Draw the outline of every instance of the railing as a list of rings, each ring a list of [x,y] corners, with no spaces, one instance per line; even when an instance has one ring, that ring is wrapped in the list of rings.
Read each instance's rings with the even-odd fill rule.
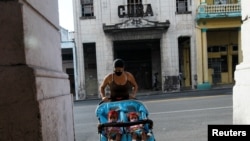
[[[200,18],[211,18],[222,17],[220,16],[224,15],[228,17],[242,16],[241,15],[241,5],[239,4],[229,4],[213,5],[209,5],[201,4],[198,8],[197,18],[199,19]]]
[[[235,12],[239,12],[241,11],[241,7],[240,4],[224,4],[222,5],[200,5],[199,12],[200,13],[208,13],[206,14],[213,13],[226,13]]]

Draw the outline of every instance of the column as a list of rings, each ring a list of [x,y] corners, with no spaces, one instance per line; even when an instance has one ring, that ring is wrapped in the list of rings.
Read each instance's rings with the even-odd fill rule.
[[[207,29],[202,29],[202,50],[203,48],[202,52],[203,56],[202,55],[203,59],[202,57],[203,63],[203,67],[202,65],[203,69],[203,79],[205,80],[203,80],[205,83],[208,82],[208,63],[207,48],[207,38],[206,33]]]
[[[196,45],[197,49],[196,47],[197,53],[196,52],[197,59],[196,57],[197,61],[197,77],[195,78],[196,80],[194,81],[197,81],[197,87],[198,89],[199,85],[203,84],[203,67],[201,67],[203,63],[202,60],[203,59],[202,55],[203,57],[202,53],[203,55],[202,50],[203,50],[202,47],[201,29],[196,29]]]
[[[209,83],[208,76],[208,63],[207,48],[207,37],[206,33],[207,29],[203,28],[204,29],[201,29],[202,47],[202,66],[201,66],[203,69],[202,76],[203,74],[203,83],[199,85],[198,84],[198,89],[209,89],[211,88],[211,84]]]
[[[12,140],[17,141],[21,140],[26,141],[74,141],[73,102],[73,98],[70,91],[68,75],[63,72],[62,65],[60,42],[59,21],[58,16],[58,1],[47,1],[33,0],[31,4],[29,1],[0,1],[0,8],[2,13],[9,13],[7,14],[0,14],[0,30],[1,34],[0,43],[1,44],[0,51],[0,99],[0,140],[8,141]]]
[[[244,21],[241,26],[241,38],[242,46],[243,60],[240,64],[236,66],[235,77],[235,84],[233,88],[233,124],[250,124],[250,111],[248,107],[250,106],[249,99],[250,101],[250,93],[249,95],[250,87],[250,77],[248,77],[250,72],[250,57],[249,55],[250,51],[249,44],[250,24],[250,20],[248,17],[248,20]],[[249,17],[250,13],[249,9],[250,5],[249,0],[241,0],[242,12],[242,18],[243,18],[247,16]]]

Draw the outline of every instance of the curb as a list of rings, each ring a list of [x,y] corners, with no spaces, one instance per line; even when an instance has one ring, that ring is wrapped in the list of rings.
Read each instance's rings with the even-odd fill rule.
[[[233,89],[233,86],[229,85],[231,86],[217,87],[216,87],[206,90],[201,90],[193,89],[191,90],[175,91],[170,92],[154,91],[142,93],[137,93],[137,96],[135,96],[139,99],[144,97],[157,96],[162,96],[172,98],[180,97],[197,96],[202,96],[217,95],[221,95],[223,94],[217,92],[219,91],[223,91],[227,90],[229,91]],[[74,102],[88,101],[97,100],[101,100],[98,98],[88,98],[90,99],[78,100],[74,100]]]

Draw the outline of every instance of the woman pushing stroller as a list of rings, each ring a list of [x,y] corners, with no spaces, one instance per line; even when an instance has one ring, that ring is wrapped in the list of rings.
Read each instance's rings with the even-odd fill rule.
[[[124,70],[125,66],[123,59],[116,59],[113,63],[113,72],[105,76],[104,79],[99,88],[100,94],[102,100],[96,110],[96,114],[99,120],[98,131],[100,134],[100,140],[103,141],[111,140],[122,141],[133,141],[138,139],[144,141],[155,141],[153,136],[149,136],[148,133],[152,133],[152,129],[153,121],[147,118],[148,112],[145,106],[140,102],[136,100],[129,100],[132,99],[136,99],[136,95],[138,88],[137,83],[132,73]],[[140,117],[136,117],[139,121],[135,121],[131,118],[135,118],[135,115],[128,117],[127,118],[126,113],[131,112],[132,108],[136,112],[141,112]],[[105,92],[106,87],[109,87],[110,91],[110,97]],[[146,131],[142,130],[144,125]],[[116,113],[114,117],[111,113]],[[121,133],[120,128],[122,131]]]
[[[112,101],[117,101],[131,99],[135,99],[137,90],[138,90],[138,86],[136,81],[132,73],[129,72],[124,70],[125,66],[124,61],[121,59],[115,59],[113,63],[113,72],[105,76],[105,77],[99,88],[100,94],[103,102]],[[110,88],[110,98],[107,97],[105,93],[105,89],[108,85]],[[131,90],[131,95],[130,93]]]

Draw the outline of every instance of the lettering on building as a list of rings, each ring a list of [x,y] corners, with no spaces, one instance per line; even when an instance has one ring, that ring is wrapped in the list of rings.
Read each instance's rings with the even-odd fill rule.
[[[134,17],[140,17],[153,16],[153,11],[151,5],[152,4],[134,4],[132,5],[122,5],[118,6],[118,14],[119,18]]]

